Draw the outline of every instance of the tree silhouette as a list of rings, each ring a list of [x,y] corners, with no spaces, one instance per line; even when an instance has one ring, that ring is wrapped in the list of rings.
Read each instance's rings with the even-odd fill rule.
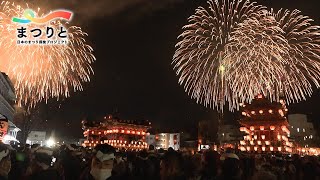
[[[18,135],[17,140],[18,138],[21,143],[26,143],[27,138],[29,134],[32,130],[40,130],[44,129],[46,123],[45,122],[43,116],[43,106],[42,104],[38,104],[38,105],[32,108],[28,108],[16,106],[14,106],[15,110],[15,113],[13,121],[16,125],[18,127],[22,130],[21,131]]]

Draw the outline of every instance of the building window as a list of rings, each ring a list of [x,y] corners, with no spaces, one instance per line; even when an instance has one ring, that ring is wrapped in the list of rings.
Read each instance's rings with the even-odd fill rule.
[[[297,132],[299,132],[299,128],[297,128]]]
[[[303,132],[305,132],[305,129],[303,127]]]
[[[313,139],[313,137],[314,136],[310,135],[310,139]]]

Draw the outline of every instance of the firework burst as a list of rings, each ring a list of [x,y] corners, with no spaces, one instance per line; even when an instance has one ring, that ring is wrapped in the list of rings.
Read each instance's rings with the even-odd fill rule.
[[[18,103],[24,105],[33,106],[37,103],[43,100],[47,100],[53,97],[68,97],[71,91],[75,91],[82,90],[82,83],[90,81],[90,76],[93,72],[91,65],[95,59],[92,53],[93,49],[84,41],[87,35],[80,27],[72,26],[61,21],[55,21],[42,25],[36,25],[38,28],[50,26],[58,30],[62,25],[67,29],[68,37],[68,44],[64,45],[17,45],[16,39],[17,33],[17,29],[22,26],[11,21],[12,17],[19,17],[24,13],[24,7],[9,2],[2,2],[1,7],[1,12],[0,16],[2,20],[0,26],[0,31],[1,35],[0,44],[1,49],[0,56],[0,69],[7,74],[12,79],[16,92]],[[26,28],[30,29],[36,26],[32,24],[28,24]],[[40,9],[38,9],[37,15],[42,15]],[[29,8],[27,4],[25,8]]]
[[[228,101],[230,110],[238,108],[240,102],[250,102],[257,94],[261,93],[273,100],[278,100],[283,94],[289,102],[297,102],[312,94],[312,83],[319,87],[320,74],[319,37],[319,27],[311,25],[312,19],[302,15],[298,10],[293,11],[283,10],[277,12],[265,10],[266,8],[247,1],[235,0],[209,1],[209,11],[201,7],[197,9],[195,14],[189,18],[189,25],[184,26],[184,32],[179,36],[180,40],[177,44],[177,49],[173,59],[177,73],[180,77],[179,82],[185,86],[185,90],[198,102],[220,109]]]
[[[183,27],[184,31],[179,37],[180,41],[176,44],[177,49],[173,58],[174,68],[179,76],[179,83],[184,85],[186,92],[196,99],[198,103],[202,103],[207,106],[222,108],[227,100],[229,103],[231,109],[235,107],[238,101],[235,95],[227,85],[226,78],[229,75],[225,73],[226,67],[223,62],[228,57],[228,53],[226,46],[230,41],[230,33],[234,31],[238,26],[241,23],[251,18],[258,17],[261,12],[266,8],[247,1],[233,0],[223,0],[222,2],[218,1],[208,1],[209,6],[208,10],[202,7],[197,8],[195,14],[189,18],[189,24]]]
[[[290,55],[286,57],[287,62],[286,67],[288,74],[288,76],[283,77],[287,79],[287,82],[284,86],[283,91],[285,95],[289,102],[297,102],[305,99],[313,93],[312,85],[315,85],[318,89],[320,86],[319,82],[320,80],[320,26],[316,26],[312,24],[314,20],[304,15],[298,10],[288,11],[290,10],[280,10],[276,12],[272,11],[268,14],[273,16],[278,23],[278,25],[283,31],[282,35],[287,42],[290,48]]]
[[[231,34],[230,41],[226,46],[227,56],[223,61],[223,65],[227,67],[225,71],[226,77],[229,87],[234,94],[234,96],[238,98],[240,102],[247,102],[253,99],[258,93],[268,94],[271,99],[277,98],[275,95],[283,89],[287,79],[282,79],[288,75],[287,69],[286,69],[288,62],[286,58],[291,54],[289,52],[290,48],[287,40],[282,36],[283,30],[279,27],[277,22],[274,17],[262,13],[259,18],[251,18],[239,24]],[[280,82],[278,83],[272,83],[274,82]]]

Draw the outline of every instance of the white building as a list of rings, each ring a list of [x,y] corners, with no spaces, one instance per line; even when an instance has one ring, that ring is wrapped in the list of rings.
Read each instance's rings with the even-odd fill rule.
[[[313,141],[316,136],[316,132],[314,129],[313,123],[312,122],[308,122],[307,115],[303,114],[291,114],[287,116],[289,117],[288,118],[290,126],[290,137],[292,138],[302,146],[309,146]]]
[[[10,80],[6,74],[2,73],[0,73],[0,111],[1,115],[5,116],[9,121],[12,121],[14,116],[14,109],[13,105],[15,100],[15,95],[13,85],[12,85]]]
[[[6,74],[2,73],[0,73],[0,118],[2,122],[6,124],[4,127],[5,127],[5,129],[1,128],[1,132],[2,136],[0,137],[5,143],[9,143],[11,141],[18,141],[16,140],[17,132],[21,130],[18,128],[12,123],[15,111],[14,112],[14,107],[13,107],[15,99],[15,95],[13,86],[10,80]]]
[[[36,144],[40,144],[41,146],[45,145],[46,139],[46,132],[44,131],[31,131],[28,135],[27,141],[26,143],[31,145]]]
[[[180,148],[180,133],[160,133],[155,135],[156,145],[156,149],[160,149],[160,148],[164,149],[173,148],[175,150],[179,150]]]

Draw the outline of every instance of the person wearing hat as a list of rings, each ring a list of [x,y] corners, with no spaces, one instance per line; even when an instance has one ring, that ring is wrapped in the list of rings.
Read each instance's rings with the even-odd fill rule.
[[[208,179],[214,179],[216,178],[218,174],[218,170],[220,165],[219,163],[220,155],[217,153],[219,152],[208,150],[210,151],[205,151],[202,156],[201,155],[197,155],[201,157],[202,169],[201,170],[201,180]]]
[[[59,171],[60,175],[66,179],[79,179],[79,177],[81,173],[81,161],[79,156],[81,155],[81,152],[78,152],[75,145],[68,145],[68,144],[61,147],[60,146],[60,151],[58,154],[58,159],[56,163],[55,164],[56,168]]]
[[[31,165],[29,168],[28,172],[29,174],[28,179],[33,180],[38,180],[48,179],[52,180],[61,179],[57,170],[56,170],[51,167],[53,158],[53,150],[46,148],[42,147],[40,148],[34,152],[34,159],[32,163],[31,161]]]
[[[123,154],[120,152],[116,152],[115,155],[115,159],[114,163],[113,172],[116,176],[122,176],[126,174],[127,173],[127,169],[126,164],[123,158]]]
[[[32,145],[31,146],[31,150],[30,148],[31,153],[33,153],[39,149],[41,147],[40,144],[34,144]]]
[[[8,175],[11,169],[11,163],[10,154],[10,150],[8,146],[4,144],[0,143],[0,180],[3,180],[8,179]]]
[[[115,149],[111,146],[107,144],[99,144],[95,147],[94,151],[94,155],[92,158],[91,165],[89,169],[85,170],[83,174],[80,179],[85,180],[108,180],[121,179],[112,175],[113,165],[114,167],[115,153]]]
[[[235,154],[231,152],[226,151],[220,158],[220,159],[222,162],[221,170],[222,170],[220,177],[217,178],[219,179],[238,180],[242,179],[241,178],[242,172],[240,166],[240,162],[239,157]]]

